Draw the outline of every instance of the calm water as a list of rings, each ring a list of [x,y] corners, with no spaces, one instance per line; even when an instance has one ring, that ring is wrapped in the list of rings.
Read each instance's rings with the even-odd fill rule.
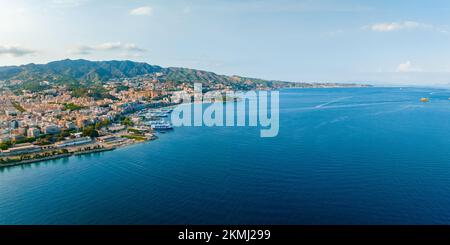
[[[382,88],[362,88],[358,89],[323,89],[285,90],[281,92],[280,133],[277,138],[259,138],[259,128],[177,128],[174,132],[161,135],[159,140],[114,151],[46,162],[0,170],[0,224],[260,224],[450,224],[450,100],[449,90]],[[431,103],[419,103],[420,97],[431,97]]]

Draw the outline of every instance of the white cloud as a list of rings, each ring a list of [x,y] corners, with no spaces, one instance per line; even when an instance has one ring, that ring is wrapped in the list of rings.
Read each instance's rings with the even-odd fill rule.
[[[137,46],[136,44],[132,43],[110,42],[100,44],[91,46],[87,45],[80,45],[68,51],[73,54],[86,55],[96,51],[116,51],[137,52],[145,52],[146,50]]]
[[[19,57],[35,53],[35,51],[17,46],[14,46],[0,45],[0,56],[3,55],[7,55],[15,57]]]
[[[140,7],[133,9],[129,12],[131,14],[129,15],[142,16],[150,16],[153,12],[153,8],[149,6],[143,6],[141,7]]]
[[[406,61],[406,62],[399,64],[397,68],[397,72],[421,72],[422,70],[420,68],[414,67],[410,61]]]
[[[73,54],[82,55],[86,55],[91,53],[95,50],[92,47],[84,45],[80,45],[70,49],[69,52],[69,53]]]
[[[99,50],[107,51],[114,50],[118,50],[137,51],[146,51],[143,49],[138,47],[133,43],[127,43],[123,44],[120,42],[108,42],[96,46],[94,49]]]
[[[373,31],[384,32],[396,31],[406,29],[414,29],[419,27],[423,25],[423,24],[417,22],[409,21],[406,21],[402,22],[382,23],[372,25],[371,28]]]
[[[406,30],[410,30],[419,29],[435,31],[443,33],[448,33],[448,31],[442,28],[434,26],[430,24],[423,23],[412,21],[404,21],[400,22],[394,22],[378,23],[368,26],[363,27],[363,29],[369,29],[373,31],[380,32],[389,32]]]

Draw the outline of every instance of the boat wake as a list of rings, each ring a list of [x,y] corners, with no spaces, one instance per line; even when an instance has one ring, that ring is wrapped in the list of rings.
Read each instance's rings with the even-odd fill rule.
[[[342,101],[346,99],[348,99],[352,98],[351,96],[349,97],[343,97],[327,102],[326,103],[315,106],[315,108],[321,108],[329,105],[332,104]]]

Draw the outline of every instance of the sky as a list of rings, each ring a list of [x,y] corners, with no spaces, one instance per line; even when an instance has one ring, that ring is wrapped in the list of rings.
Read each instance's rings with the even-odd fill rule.
[[[50,61],[65,59],[114,60],[133,60],[166,67],[174,66],[200,69],[228,75],[237,75],[300,82],[361,82],[379,85],[403,85],[450,86],[450,1],[382,0],[181,0],[0,0],[0,66],[33,63],[46,63]]]

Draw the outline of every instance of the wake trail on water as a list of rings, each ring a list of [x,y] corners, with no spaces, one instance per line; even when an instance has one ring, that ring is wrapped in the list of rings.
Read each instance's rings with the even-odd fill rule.
[[[315,108],[321,108],[334,103],[342,101],[346,99],[349,99],[353,97],[350,96],[348,97],[343,97],[327,102],[326,103],[315,106]]]
[[[279,110],[285,112],[308,111],[315,111],[331,109],[350,108],[365,107],[381,105],[389,104],[393,104],[404,103],[404,101],[387,101],[383,102],[363,103],[348,104],[327,106],[317,107],[318,106],[296,108],[284,109]],[[327,104],[330,105],[331,103]]]

